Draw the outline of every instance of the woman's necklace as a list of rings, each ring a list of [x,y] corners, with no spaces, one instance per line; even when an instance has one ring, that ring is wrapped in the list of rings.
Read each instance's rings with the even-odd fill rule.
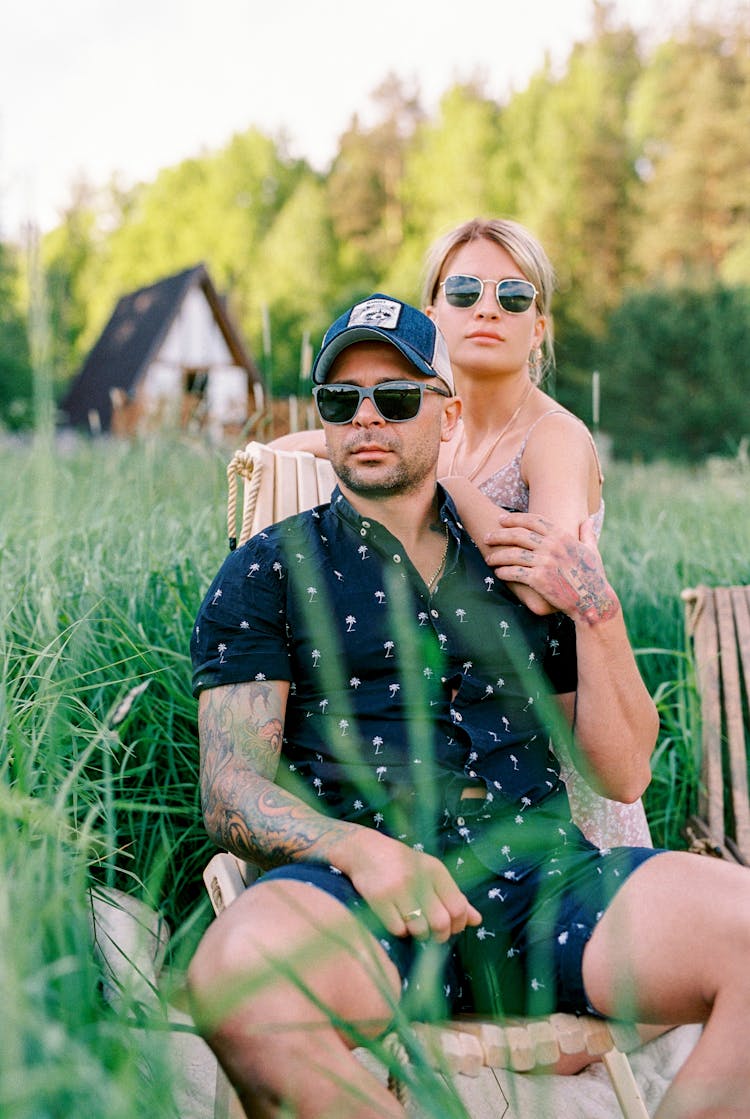
[[[517,407],[509,419],[492,441],[476,466],[465,475],[469,481],[473,481],[485,465],[505,434],[511,427],[519,415],[533,387],[533,383],[530,382]],[[454,475],[454,466],[461,440],[456,444],[448,473]]]
[[[439,565],[430,579],[426,581],[427,590],[431,592],[442,572],[446,562],[449,544],[449,531],[448,526],[445,522],[443,526],[445,534],[445,543],[441,559]]]

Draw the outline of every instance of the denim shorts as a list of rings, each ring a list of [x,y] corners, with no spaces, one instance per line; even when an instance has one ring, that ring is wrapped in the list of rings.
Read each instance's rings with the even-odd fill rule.
[[[663,852],[659,849],[625,847],[602,851],[588,845],[568,853],[556,850],[552,868],[543,863],[518,882],[502,878],[477,863],[469,848],[464,851],[457,883],[483,916],[482,926],[467,929],[445,946],[392,935],[379,923],[345,874],[323,863],[297,863],[263,873],[258,883],[282,879],[306,882],[332,895],[364,921],[396,967],[419,1012],[439,1018],[447,1013],[546,1015],[554,1011],[599,1014],[586,997],[582,975],[583,952],[597,922],[621,885],[645,861]],[[426,968],[425,954],[432,956]]]

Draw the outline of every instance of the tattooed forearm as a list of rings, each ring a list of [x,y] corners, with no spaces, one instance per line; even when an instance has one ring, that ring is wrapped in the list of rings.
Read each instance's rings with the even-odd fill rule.
[[[199,728],[201,747],[201,798],[206,829],[217,844],[265,868],[305,858],[326,859],[331,848],[342,839],[348,826],[322,816],[291,794],[273,784],[282,745],[285,684],[254,681],[213,689],[202,694],[199,711]]]
[[[315,812],[291,794],[265,782],[260,786],[245,788],[231,810],[225,802],[218,806],[214,818],[222,837],[222,845],[255,862],[263,868],[309,859],[325,861],[330,859],[333,846],[340,842],[351,829],[349,825],[330,819]]]

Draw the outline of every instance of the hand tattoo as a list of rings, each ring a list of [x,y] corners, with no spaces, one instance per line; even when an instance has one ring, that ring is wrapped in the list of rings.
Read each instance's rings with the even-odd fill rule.
[[[600,566],[589,559],[584,548],[578,545],[568,547],[568,553],[572,562],[567,580],[564,572],[559,570],[560,577],[568,582],[576,596],[575,610],[591,624],[615,616],[619,609],[619,603],[615,598]]]

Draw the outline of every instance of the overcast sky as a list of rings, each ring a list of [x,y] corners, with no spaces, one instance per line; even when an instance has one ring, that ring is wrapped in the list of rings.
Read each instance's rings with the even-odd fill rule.
[[[524,85],[548,52],[555,62],[564,62],[573,43],[590,36],[592,0],[385,0],[365,5],[352,0],[125,0],[0,0],[4,12],[0,24],[0,235],[15,236],[22,221],[33,220],[46,229],[54,225],[77,176],[103,186],[116,171],[126,184],[153,177],[160,168],[223,145],[233,133],[254,126],[273,136],[285,130],[294,153],[325,169],[354,112],[367,119],[369,96],[390,70],[418,83],[424,106],[432,113],[441,93],[456,81],[483,74],[487,92],[501,100]],[[615,0],[620,19],[660,37],[693,10],[714,10],[743,0]]]

